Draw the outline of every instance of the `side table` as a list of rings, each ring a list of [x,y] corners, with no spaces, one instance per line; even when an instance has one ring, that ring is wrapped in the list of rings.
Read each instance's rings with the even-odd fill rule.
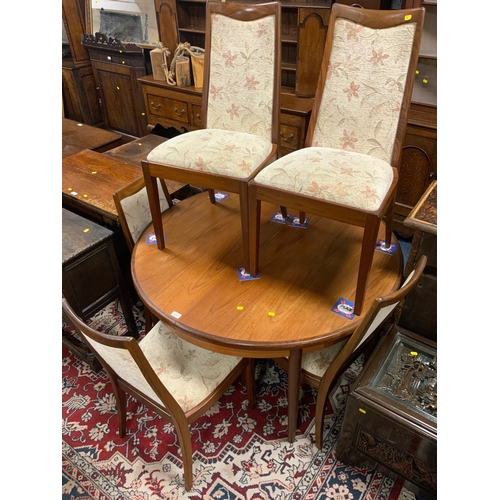
[[[394,324],[369,359],[349,394],[343,423],[335,454],[337,459],[350,466],[374,468],[386,476],[406,482],[403,486],[427,499],[435,499],[437,494],[437,358],[436,343]]]
[[[138,337],[138,333],[132,310],[131,301],[121,273],[113,243],[113,232],[63,208],[62,213],[62,292],[77,314],[85,321],[89,319],[112,301],[118,298],[120,302],[130,336]],[[90,364],[95,369],[101,367],[94,356],[79,345],[68,335],[63,333],[63,343]]]

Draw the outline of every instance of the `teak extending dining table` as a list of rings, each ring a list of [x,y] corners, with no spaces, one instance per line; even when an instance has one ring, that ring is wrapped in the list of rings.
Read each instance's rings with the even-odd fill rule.
[[[211,204],[207,193],[200,193],[185,200],[162,213],[167,246],[162,251],[146,240],[154,230],[152,224],[147,227],[134,248],[131,263],[131,271],[136,290],[147,307],[179,336],[192,343],[210,350],[236,356],[258,358],[289,357],[288,390],[288,440],[294,442],[298,415],[302,354],[337,343],[353,331],[363,316],[347,318],[332,311],[332,306],[340,299],[354,300],[363,229],[311,214],[308,228],[298,228],[268,220],[280,208],[262,202],[260,279],[240,281],[238,269],[243,265],[243,255],[238,196],[231,194],[221,202]],[[392,255],[376,251],[367,287],[366,304],[400,286],[404,266],[400,248]],[[380,240],[385,228],[380,227]]]

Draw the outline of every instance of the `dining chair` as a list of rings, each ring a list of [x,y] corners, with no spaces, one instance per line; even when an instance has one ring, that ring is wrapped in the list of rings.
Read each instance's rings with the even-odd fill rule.
[[[255,362],[251,360],[212,352],[189,343],[177,336],[163,322],[158,322],[139,343],[134,337],[109,335],[97,331],[82,321],[75,313],[64,297],[61,306],[77,332],[99,360],[110,378],[116,401],[120,438],[126,435],[126,414],[127,393],[131,395],[138,401],[174,425],[178,436],[184,468],[185,489],[189,492],[193,484],[192,459],[192,447],[189,424],[209,410],[240,375],[245,372],[250,407],[255,407]]]
[[[366,348],[375,341],[380,329],[407,295],[418,283],[427,264],[427,257],[422,255],[402,286],[395,291],[375,299],[370,308],[350,337],[329,347],[316,351],[304,354],[302,358],[302,368],[301,377],[302,381],[318,389],[316,401],[315,439],[317,447],[321,449],[323,445],[323,430],[326,404],[329,393],[347,367],[363,352],[367,355]],[[287,366],[287,358],[281,358],[276,360],[285,370]]]
[[[152,218],[144,178],[141,177],[130,184],[113,193],[113,197],[121,227],[130,253],[132,253],[134,246],[146,227],[152,222]],[[172,200],[164,179],[157,179],[162,189],[158,189],[159,197],[160,211],[163,212],[173,205]],[[147,333],[157,320],[145,304],[144,312],[145,322],[145,329]]]
[[[304,224],[307,212],[363,228],[360,257],[354,304],[354,314],[361,316],[367,283],[375,249],[381,220],[385,216],[385,247],[390,248],[393,216],[399,165],[419,50],[425,9],[385,10],[370,10],[333,3],[318,85],[304,147],[280,158],[263,169],[249,182],[250,265],[248,271],[253,277],[259,273],[259,249],[261,200],[280,206],[284,219],[288,216],[287,206],[299,210],[300,222]]]
[[[216,202],[215,189],[239,194],[243,246],[245,265],[248,265],[248,181],[262,168],[277,157],[279,119],[280,73],[281,50],[280,39],[281,10],[279,2],[257,3],[224,2],[209,0],[206,5],[206,23],[204,73],[202,96],[202,129],[184,133],[167,141],[150,152],[142,164],[156,234],[163,232],[156,185],[153,180],[158,177],[189,183],[207,188],[211,204]],[[163,239],[157,239],[158,249],[166,248]]]

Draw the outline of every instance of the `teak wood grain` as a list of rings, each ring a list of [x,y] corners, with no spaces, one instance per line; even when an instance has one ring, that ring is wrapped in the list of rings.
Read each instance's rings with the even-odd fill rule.
[[[312,215],[307,229],[295,228],[268,221],[269,217],[280,207],[262,203],[262,222],[261,251],[264,257],[260,280],[239,281],[237,269],[243,262],[238,196],[233,194],[221,202],[211,205],[207,193],[201,193],[179,203],[162,214],[167,243],[162,251],[146,242],[146,235],[154,231],[152,225],[148,226],[134,248],[131,265],[134,284],[139,295],[150,310],[183,338],[195,344],[214,351],[246,357],[263,358],[290,356],[289,407],[289,438],[292,442],[295,430],[300,378],[300,367],[302,352],[321,348],[337,342],[352,333],[362,317],[349,320],[330,311],[338,298],[354,299],[362,232],[360,228]],[[397,288],[400,284],[402,272],[402,256],[399,250],[393,256],[376,252],[366,294],[367,303]],[[383,238],[383,226],[379,234]]]

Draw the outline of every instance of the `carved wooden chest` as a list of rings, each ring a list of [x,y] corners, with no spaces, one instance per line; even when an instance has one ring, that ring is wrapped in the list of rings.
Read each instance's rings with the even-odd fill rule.
[[[437,497],[437,354],[435,342],[395,325],[380,343],[354,384],[349,395],[344,419],[335,454],[337,459],[348,465],[359,467],[371,467],[390,477],[404,481],[405,487],[425,498],[432,499]]]

